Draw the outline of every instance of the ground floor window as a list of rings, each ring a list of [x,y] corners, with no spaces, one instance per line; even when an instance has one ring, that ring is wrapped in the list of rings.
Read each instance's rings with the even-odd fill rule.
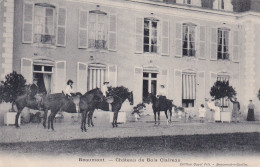
[[[196,74],[194,73],[183,73],[182,76],[182,106],[185,107],[194,107],[196,98]]]
[[[230,107],[229,106],[230,101],[229,101],[228,97],[224,97],[226,98],[222,98],[221,97],[220,102],[221,107],[226,108]],[[217,81],[229,81],[230,80],[230,76],[228,75],[218,75],[217,77]]]
[[[147,72],[143,72],[143,100],[145,103],[148,97],[148,94],[151,93],[154,95],[158,94],[157,93],[157,73]]]
[[[87,82],[88,88],[87,86],[88,90],[88,91],[96,88],[101,88],[102,85],[104,81],[107,81],[107,69],[106,65],[102,64],[98,64],[100,63],[96,64],[90,64],[88,67],[88,78]]]
[[[45,93],[50,94],[52,91],[51,85],[52,81],[53,66],[43,65],[33,65],[33,79],[37,79],[37,81],[38,89],[39,93]]]

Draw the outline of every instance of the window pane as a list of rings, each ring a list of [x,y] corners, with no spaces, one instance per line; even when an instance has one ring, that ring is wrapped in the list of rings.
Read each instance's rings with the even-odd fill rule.
[[[144,37],[144,44],[147,44],[148,46],[149,42],[149,37]]]
[[[144,36],[149,36],[149,29],[144,29]]]
[[[157,22],[152,22],[152,29],[155,30],[157,29]]]
[[[151,76],[153,78],[157,78],[157,73],[152,73]]]
[[[152,41],[151,40],[152,44],[157,44],[157,38],[156,37],[151,39],[153,40]]]
[[[151,93],[154,95],[156,95],[157,91],[156,92],[157,85],[157,81],[156,80],[152,80],[151,83]]]
[[[40,65],[34,65],[34,71],[42,71],[42,66]]]
[[[144,52],[149,52],[149,45],[144,45]]]
[[[149,77],[149,73],[143,73],[143,77]]]
[[[44,71],[48,72],[52,72],[52,66],[44,66]]]
[[[188,48],[188,42],[187,41],[183,41],[183,46],[184,50],[186,48]]]
[[[218,59],[222,59],[222,53],[220,52],[218,52]]]
[[[188,54],[188,53],[187,49],[183,49],[183,56],[187,56]]]
[[[157,53],[157,45],[152,45],[151,48],[151,52],[156,53]]]

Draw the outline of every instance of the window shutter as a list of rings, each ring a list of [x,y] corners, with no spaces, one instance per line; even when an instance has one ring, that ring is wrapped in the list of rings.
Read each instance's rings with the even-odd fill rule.
[[[240,54],[239,56],[240,50],[240,44],[239,31],[233,31],[233,39],[232,37],[233,41],[233,52],[232,59],[233,57],[233,62],[239,62],[240,60]]]
[[[166,93],[167,98],[168,96],[168,89],[169,91],[168,86],[168,82],[169,70],[167,69],[161,69],[159,75],[158,74],[158,79],[157,90],[158,90],[160,89],[160,85],[165,85]],[[158,94],[158,91],[157,92]]]
[[[178,23],[176,23],[176,27],[175,42],[175,47],[176,51],[175,56],[178,57],[182,57],[182,48],[183,50],[182,45],[182,24]]]
[[[33,76],[33,63],[31,59],[26,58],[22,58],[21,61],[21,73],[26,80],[27,84],[32,84]]]
[[[24,1],[23,8],[23,25],[22,42],[25,43],[33,43],[33,27],[34,9],[34,5],[33,3],[25,2]]]
[[[200,26],[199,29],[199,51],[198,55],[199,53],[198,57],[202,59],[205,59],[206,57],[206,27],[204,26]]]
[[[164,20],[163,22],[162,20],[162,33],[161,48],[162,48],[161,53],[163,55],[169,55],[169,21]]]
[[[197,103],[199,107],[201,105],[199,104],[204,104],[205,102],[205,72],[203,71],[199,71],[197,74],[197,92],[196,90],[197,94]]]
[[[58,61],[57,63],[56,61],[55,72],[55,93],[61,93],[65,87],[66,85],[66,61]]]
[[[142,18],[136,18],[135,26],[136,38],[136,42],[135,53],[143,53],[143,35],[144,23],[144,19]]]
[[[108,49],[112,51],[116,51],[117,47],[117,16],[115,15],[110,15],[109,18],[109,25],[108,40],[109,40],[108,43]]]
[[[142,96],[143,88],[143,68],[141,67],[134,67],[134,92],[133,90],[134,102],[135,104],[133,105],[136,105],[143,102]]]
[[[211,89],[211,88],[217,80],[217,73],[213,72],[210,72],[210,84],[209,88]]]
[[[173,91],[174,97],[174,104],[178,106],[182,106],[182,71],[177,69],[175,69],[174,72],[174,93]]]
[[[88,11],[80,10],[79,13],[79,23],[78,40],[78,48],[88,48]]]
[[[112,87],[116,87],[117,85],[117,66],[115,65],[111,65],[109,66],[108,67],[108,78],[109,82]]]
[[[57,28],[56,39],[56,45],[59,46],[66,46],[66,21],[67,13],[67,9],[63,7],[60,7],[58,10]]]
[[[218,41],[217,37],[218,39],[217,28],[211,28],[211,53],[210,60],[217,60],[217,39]]]
[[[87,92],[87,87],[88,71],[88,65],[84,63],[78,62],[77,65],[77,91],[82,93],[83,94]]]

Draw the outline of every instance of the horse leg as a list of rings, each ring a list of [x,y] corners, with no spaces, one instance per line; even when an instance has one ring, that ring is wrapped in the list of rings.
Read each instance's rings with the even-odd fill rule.
[[[158,111],[158,125],[160,125],[160,111]]]
[[[170,114],[169,119],[170,124],[171,124],[172,112],[172,108],[170,108],[169,111]]]
[[[117,121],[118,117],[118,112],[120,111],[116,111],[115,114],[115,126],[118,127]]]
[[[18,120],[21,113],[21,110],[18,110],[18,111],[15,118],[15,125],[18,129],[19,127]]]
[[[154,111],[154,116],[155,124],[156,126],[156,111]]]
[[[87,113],[86,111],[84,118],[84,128],[83,126],[85,133],[87,131],[86,126],[86,121]]]
[[[83,133],[84,127],[83,129],[84,124],[83,126],[84,123],[85,111],[82,111],[81,116],[82,114],[82,116],[81,120],[82,118],[81,123],[81,129]]]
[[[165,115],[167,120],[166,124],[167,122],[167,126],[169,121],[168,118],[168,114],[166,109],[165,111]]]
[[[48,110],[46,110],[48,109],[44,110],[43,121],[43,125],[45,129],[46,127],[46,122]]]
[[[53,116],[54,114],[53,115],[54,111],[52,109],[51,112],[49,116],[48,117],[48,129],[50,129],[50,125],[52,129],[53,127],[53,125],[51,125],[54,118]]]

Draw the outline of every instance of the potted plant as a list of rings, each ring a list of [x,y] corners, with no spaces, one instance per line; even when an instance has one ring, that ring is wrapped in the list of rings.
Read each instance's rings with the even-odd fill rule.
[[[16,113],[14,109],[14,104],[17,97],[24,94],[25,92],[26,84],[25,86],[26,81],[22,75],[17,73],[18,72],[13,71],[13,72],[5,76],[5,81],[1,81],[0,86],[0,103],[4,102],[7,103],[11,103],[11,109],[5,115],[5,124],[14,124],[15,117]]]
[[[233,87],[229,85],[229,81],[216,81],[212,87],[211,86],[210,95],[216,100],[220,100],[222,98],[230,98],[236,95],[236,92]],[[223,111],[223,107],[221,104],[221,113],[220,117],[222,122],[225,121],[231,122],[231,112],[225,112]]]

